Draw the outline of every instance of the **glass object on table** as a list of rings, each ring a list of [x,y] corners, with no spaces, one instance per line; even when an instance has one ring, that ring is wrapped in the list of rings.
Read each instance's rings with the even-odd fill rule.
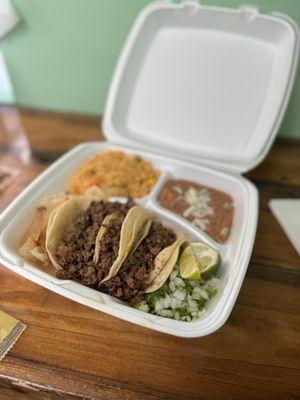
[[[18,109],[13,106],[0,106],[0,193],[13,183],[14,180],[26,165],[30,162],[31,156],[31,152],[29,143],[24,129],[22,125],[20,115]]]
[[[30,147],[26,135],[22,126],[18,110],[14,105],[15,101],[15,95],[14,90],[5,59],[3,52],[0,49],[0,102],[3,106],[0,105],[0,193],[10,185],[21,170],[23,166],[29,162],[30,158]],[[19,21],[19,17],[16,12],[10,0],[0,0],[0,39],[4,36],[16,26]],[[6,107],[4,104],[10,104]]]

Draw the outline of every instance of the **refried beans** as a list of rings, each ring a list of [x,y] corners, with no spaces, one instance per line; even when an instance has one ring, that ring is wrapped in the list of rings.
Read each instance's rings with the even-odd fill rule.
[[[185,218],[196,226],[217,242],[223,244],[228,240],[232,225],[234,210],[233,200],[231,196],[223,192],[197,183],[184,180],[167,180],[159,195],[159,202],[162,206],[179,215]]]

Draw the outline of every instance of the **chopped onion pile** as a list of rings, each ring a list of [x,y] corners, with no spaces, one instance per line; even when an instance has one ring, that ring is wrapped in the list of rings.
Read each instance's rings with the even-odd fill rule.
[[[160,316],[166,317],[182,321],[190,321],[199,319],[206,312],[205,307],[206,302],[217,293],[217,289],[221,279],[214,277],[214,276],[205,281],[204,280],[190,281],[180,278],[178,265],[176,265],[169,278],[165,284],[158,290],[147,295],[146,299],[142,301],[136,306],[139,310]]]

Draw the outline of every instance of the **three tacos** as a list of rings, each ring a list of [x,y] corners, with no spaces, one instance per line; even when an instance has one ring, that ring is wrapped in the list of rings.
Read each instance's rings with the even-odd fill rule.
[[[55,267],[57,277],[76,279],[88,286],[105,291],[115,297],[135,303],[140,300],[143,294],[152,292],[160,288],[168,278],[178,259],[180,248],[186,241],[185,236],[177,236],[173,231],[154,219],[152,214],[145,208],[130,201],[126,203],[109,202],[103,193],[94,187],[83,195],[67,197],[56,197],[51,205],[47,205],[42,227],[38,233],[34,230],[28,233],[26,238],[19,250],[19,254],[31,261],[38,258],[40,262],[49,263]],[[39,242],[37,246],[35,241],[38,235]],[[39,256],[39,249],[43,256]]]

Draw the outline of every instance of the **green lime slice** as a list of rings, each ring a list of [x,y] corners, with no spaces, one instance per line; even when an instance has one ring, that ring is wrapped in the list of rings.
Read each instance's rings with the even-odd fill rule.
[[[193,249],[191,245],[188,245],[183,251],[180,257],[179,261],[179,265],[180,273],[181,277],[187,280],[199,280],[200,278],[200,271],[198,265],[199,264]]]
[[[201,278],[205,280],[215,273],[219,265],[220,258],[219,254],[216,250],[204,243],[200,242],[195,242],[190,244],[198,262],[198,266]]]

